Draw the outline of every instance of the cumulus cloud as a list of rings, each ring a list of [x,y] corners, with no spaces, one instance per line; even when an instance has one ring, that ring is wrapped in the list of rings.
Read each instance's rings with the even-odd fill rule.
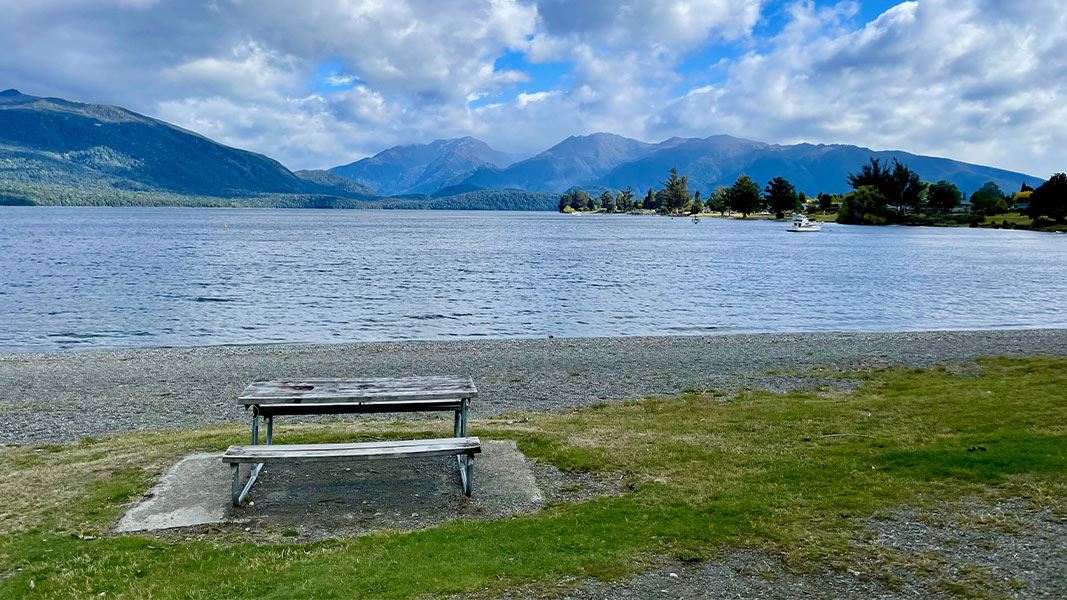
[[[853,143],[942,155],[1045,175],[1063,167],[1064,155],[1054,150],[1067,142],[1067,56],[1061,51],[1067,39],[1067,24],[1060,2],[1027,2],[1025,9],[994,0],[926,0],[901,3],[855,31],[841,28],[849,12],[842,6],[822,10],[811,3],[794,4],[792,22],[774,40],[731,63],[724,83],[695,89],[670,103],[663,113],[661,131],[717,130],[781,142],[811,141]]]
[[[0,33],[6,41],[0,69],[6,84],[33,93],[117,104],[174,122],[229,144],[268,154],[295,168],[327,167],[373,153],[390,145],[475,134],[501,149],[533,153],[569,135],[605,130],[647,140],[726,133],[773,142],[842,142],[936,154],[1046,175],[1063,167],[1067,120],[1067,25],[1060,1],[1014,3],[995,0],[926,0],[903,2],[867,23],[858,18],[858,2],[823,3],[801,0],[781,4],[755,0],[646,0],[566,2],[562,0],[307,0],[298,6],[278,0],[189,2],[174,0],[0,0]],[[565,64],[563,77],[548,81],[533,75],[539,64]],[[497,64],[503,56],[520,56],[522,61]]]
[[[573,42],[578,41],[604,48],[660,48],[667,52],[683,51],[712,39],[737,39],[748,34],[759,18],[762,0],[734,0],[650,1],[627,1],[593,0],[577,3],[566,0],[541,0],[538,4],[538,11],[544,26],[542,34],[546,47],[560,47],[547,42],[555,38]]]

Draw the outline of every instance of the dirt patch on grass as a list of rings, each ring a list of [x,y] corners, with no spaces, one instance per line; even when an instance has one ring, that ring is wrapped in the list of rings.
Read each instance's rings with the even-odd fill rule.
[[[684,599],[739,598],[854,598],[858,599],[993,598],[1043,599],[1067,597],[1067,514],[1062,506],[1036,506],[1023,499],[1011,499],[991,505],[974,501],[962,502],[930,512],[903,507],[882,513],[866,522],[868,538],[855,543],[855,554],[840,568],[825,567],[817,572],[800,572],[790,568],[786,558],[763,550],[730,548],[706,563],[666,562],[643,574],[613,582],[568,578],[534,590],[523,590],[502,597],[507,599],[562,598],[568,600],[610,599],[633,600],[658,597]]]
[[[1033,598],[1067,598],[1067,516],[1062,505],[1037,507],[1025,500],[1011,499],[990,506],[974,502],[964,502],[932,511],[919,511],[909,508],[900,508],[870,521],[868,526],[873,535],[864,548],[875,556],[887,579],[891,583],[919,580],[930,593],[945,592],[963,596]]]

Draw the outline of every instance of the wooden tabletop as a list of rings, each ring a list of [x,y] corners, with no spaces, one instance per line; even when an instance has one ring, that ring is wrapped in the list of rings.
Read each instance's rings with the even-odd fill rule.
[[[261,381],[250,383],[238,399],[238,403],[248,406],[253,405],[316,403],[411,402],[444,401],[470,399],[477,396],[477,390],[471,378],[438,377],[425,377],[334,379],[320,379]]]

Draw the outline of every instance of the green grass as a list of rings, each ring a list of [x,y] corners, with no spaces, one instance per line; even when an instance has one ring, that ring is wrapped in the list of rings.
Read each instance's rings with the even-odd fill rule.
[[[628,493],[575,504],[559,504],[527,517],[487,522],[455,522],[415,533],[384,533],[353,539],[311,543],[257,544],[228,532],[186,541],[106,534],[126,503],[141,495],[169,462],[193,448],[220,448],[243,435],[243,428],[127,435],[70,445],[0,451],[0,597],[212,598],[250,597],[401,598],[548,586],[568,577],[616,578],[645,568],[658,557],[700,561],[733,544],[782,552],[791,570],[843,567],[862,558],[850,541],[861,534],[859,522],[902,504],[921,506],[972,495],[1016,495],[1061,508],[1067,487],[1067,359],[1035,358],[1026,360],[988,359],[961,375],[935,369],[849,374],[867,382],[855,392],[834,394],[747,392],[731,398],[706,394],[598,406],[574,412],[526,415],[525,419],[476,421],[471,429],[484,438],[515,438],[526,453],[568,469],[621,473],[631,486]],[[383,424],[353,431],[352,426],[285,432],[293,442],[371,436],[433,435],[424,425]],[[946,584],[954,595],[982,593],[980,578]]]
[[[1005,221],[1009,227],[1015,228],[1032,229],[1035,222],[1027,216],[1019,213],[1005,213],[985,217],[984,226],[1003,226]],[[1067,224],[1061,223],[1052,223],[1048,221],[1041,221],[1045,224],[1035,229],[1042,231],[1067,231]]]
[[[993,215],[989,215],[985,217],[985,224],[1002,224],[1005,220],[1010,225],[1022,225],[1029,227],[1032,223],[1032,219],[1025,215],[1015,212],[1010,212]]]
[[[837,211],[818,211],[816,212],[807,214],[809,220],[820,222],[836,222],[837,216]]]

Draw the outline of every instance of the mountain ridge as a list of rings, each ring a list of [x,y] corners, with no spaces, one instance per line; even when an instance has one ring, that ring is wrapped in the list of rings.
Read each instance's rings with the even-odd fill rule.
[[[743,171],[761,183],[780,175],[807,193],[847,191],[846,176],[871,158],[900,160],[931,182],[946,178],[967,193],[992,180],[1006,190],[1017,189],[1023,182],[1036,187],[1043,179],[1028,174],[895,150],[877,150],[844,144],[771,144],[722,134],[647,142],[605,132],[570,136],[543,151],[522,160],[470,136],[392,147],[366,158],[326,170],[292,171],[268,156],[220,144],[201,134],[116,106],[33,96],[10,89],[0,92],[0,203],[37,203],[108,202],[108,196],[122,196],[113,202],[134,203],[145,201],[138,194],[158,194],[167,205],[181,205],[181,196],[204,196],[203,204],[258,197],[257,202],[291,206],[409,205],[428,206],[497,207],[543,209],[552,204],[545,198],[576,187],[591,189],[634,187],[637,191],[659,186],[673,166],[689,178],[690,190],[708,193],[717,185],[730,184]],[[263,195],[286,196],[271,200]]]
[[[847,175],[872,158],[888,161],[895,159],[907,164],[928,181],[949,180],[968,193],[992,180],[1006,190],[1040,183],[1043,179],[1032,175],[940,157],[922,155],[900,150],[879,150],[847,144],[773,144],[722,134],[699,138],[672,137],[660,142],[646,142],[606,132],[571,136],[532,157],[502,167],[484,163],[466,175],[455,171],[452,177],[439,177],[445,183],[436,190],[418,190],[433,195],[444,192],[508,188],[533,192],[563,192],[572,188],[619,189],[629,186],[639,190],[659,186],[673,166],[689,177],[690,189],[709,193],[717,186],[730,184],[743,172],[762,184],[778,175],[789,179],[798,189],[813,195],[819,192],[840,193],[848,191]],[[388,149],[374,156],[389,154]]]
[[[76,185],[106,184],[121,189],[137,191],[155,191],[194,195],[229,196],[257,193],[304,193],[325,191],[322,187],[297,176],[277,161],[264,155],[220,144],[200,134],[117,106],[76,102],[63,99],[31,96],[10,88],[0,94],[0,177],[37,183]]]
[[[512,156],[494,149],[484,142],[470,135],[458,138],[438,139],[426,144],[409,144],[390,147],[370,157],[327,169],[331,173],[342,176],[374,189],[383,195],[428,194],[457,183],[468,174],[483,166],[505,167],[513,162]]]

